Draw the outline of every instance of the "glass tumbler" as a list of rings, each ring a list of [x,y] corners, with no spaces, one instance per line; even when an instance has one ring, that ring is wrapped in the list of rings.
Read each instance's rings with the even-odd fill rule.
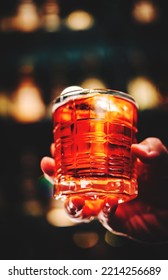
[[[81,198],[88,202],[91,208],[97,209],[93,215],[97,215],[100,210],[102,201],[109,196],[115,198],[120,203],[130,200],[136,197],[138,192],[136,165],[136,161],[131,152],[131,145],[137,142],[136,138],[137,130],[137,106],[133,98],[127,94],[116,90],[108,89],[86,89],[76,86],[72,86],[65,89],[54,102],[52,114],[53,118],[53,131],[55,147],[55,152],[54,156],[55,160],[54,193],[54,198],[66,200],[68,196]]]

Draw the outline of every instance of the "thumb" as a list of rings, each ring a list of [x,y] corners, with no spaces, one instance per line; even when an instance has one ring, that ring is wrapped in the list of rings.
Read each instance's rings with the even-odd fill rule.
[[[138,144],[133,144],[131,147],[132,153],[144,163],[150,163],[157,160],[161,159],[168,158],[168,153],[167,149],[164,145],[160,139],[154,137],[151,137],[147,138]]]

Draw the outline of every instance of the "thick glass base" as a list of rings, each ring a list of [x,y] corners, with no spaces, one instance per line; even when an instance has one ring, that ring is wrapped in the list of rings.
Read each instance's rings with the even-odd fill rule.
[[[86,198],[84,199],[91,197],[95,200],[100,199],[105,196],[111,196],[117,199],[119,204],[133,199],[137,196],[138,192],[138,187],[137,180],[133,179],[132,180],[117,178],[84,178],[80,179],[75,178],[74,180],[65,180],[64,178],[60,180],[56,180],[54,191],[54,197],[57,199],[66,199],[67,196],[71,196],[75,195],[79,196],[83,196]]]

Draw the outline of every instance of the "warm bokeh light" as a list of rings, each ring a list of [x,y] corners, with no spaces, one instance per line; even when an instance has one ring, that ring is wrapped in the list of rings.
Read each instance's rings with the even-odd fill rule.
[[[139,109],[143,110],[144,109],[148,109],[157,107],[160,103],[161,102],[161,98],[160,94],[155,85],[151,80],[146,77],[140,76],[141,77],[137,77],[129,81],[127,88],[128,93],[133,96],[138,105],[139,105]]]
[[[58,227],[64,227],[73,226],[75,223],[69,219],[69,218],[65,211],[64,207],[63,202],[56,200],[53,198],[51,198],[50,203],[49,210],[47,211],[46,218],[47,222],[53,226]]]
[[[56,209],[52,209],[47,213],[46,218],[49,223],[54,226],[61,227],[71,226],[75,224],[67,218],[69,217],[67,217],[64,209],[54,208]]]
[[[116,234],[110,233],[112,232],[107,231],[105,235],[105,242],[108,244],[113,247],[121,247],[128,243],[130,241],[128,240],[124,237]]]
[[[102,89],[100,88],[104,89],[103,88],[105,89],[106,87],[105,83],[101,80],[95,77],[90,77],[86,79],[81,83],[80,87],[81,86],[83,88],[90,88],[94,89],[98,88]]]
[[[158,9],[156,5],[152,1],[148,0],[140,0],[136,2],[132,11],[132,14],[135,20],[141,23],[146,24],[156,21],[156,20],[158,17]]]
[[[61,20],[59,14],[59,6],[56,0],[46,0],[46,1],[43,6],[42,11],[41,23],[43,28],[48,32],[53,32],[58,30],[60,26],[61,22]]]
[[[26,78],[21,81],[21,82],[18,88],[14,94],[13,97],[13,116],[17,121],[26,123],[29,122],[33,122],[37,121],[41,119],[45,116],[45,105],[42,99],[40,91],[36,84],[34,82],[32,78]]]
[[[4,18],[0,18],[0,31],[3,31],[4,32],[12,30],[13,26],[13,17],[2,17]]]
[[[22,0],[18,5],[17,12],[16,16],[13,19],[13,28],[23,32],[30,32],[34,31],[38,28],[39,28],[40,21],[39,20],[39,16],[37,8],[35,4],[32,0]]]
[[[89,13],[83,10],[78,10],[74,11],[68,15],[65,21],[66,26],[70,29],[73,30],[84,30],[92,28],[94,24],[94,20],[93,16]]]
[[[82,248],[89,248],[93,247],[98,243],[99,239],[99,235],[95,232],[76,232],[78,233],[74,233],[73,238],[74,243],[79,247]]]
[[[43,214],[43,210],[41,205],[39,201],[35,199],[30,200],[24,201],[23,205],[22,210],[24,213],[24,214],[36,217],[41,216]]]
[[[0,92],[0,117],[8,117],[10,112],[10,100],[8,96],[7,97],[6,93]]]

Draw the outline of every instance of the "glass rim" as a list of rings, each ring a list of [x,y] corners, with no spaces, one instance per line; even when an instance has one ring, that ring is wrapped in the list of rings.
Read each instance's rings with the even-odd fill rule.
[[[66,98],[74,96],[78,96],[88,94],[98,93],[105,94],[110,94],[117,97],[124,99],[134,104],[137,108],[139,107],[134,98],[129,94],[119,90],[107,88],[93,88],[89,89],[83,88],[78,87],[78,89],[75,89],[71,90],[71,89],[60,95],[53,100],[53,104],[61,102],[63,102]]]

